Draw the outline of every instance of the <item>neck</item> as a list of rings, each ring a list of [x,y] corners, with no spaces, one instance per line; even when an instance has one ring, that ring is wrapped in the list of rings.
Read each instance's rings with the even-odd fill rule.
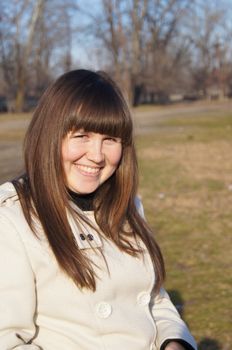
[[[95,198],[96,192],[95,190],[94,192],[87,194],[81,194],[68,190],[68,192],[72,200],[81,210],[86,211],[92,211],[93,209],[93,203]]]

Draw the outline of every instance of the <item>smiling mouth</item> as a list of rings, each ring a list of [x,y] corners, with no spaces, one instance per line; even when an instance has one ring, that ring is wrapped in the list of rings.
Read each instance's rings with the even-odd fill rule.
[[[92,167],[76,164],[76,166],[80,171],[82,173],[86,175],[98,175],[100,172],[101,168],[97,167]]]

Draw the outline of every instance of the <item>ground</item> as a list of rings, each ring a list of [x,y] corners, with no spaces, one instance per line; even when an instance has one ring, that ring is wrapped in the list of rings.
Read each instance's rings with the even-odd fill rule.
[[[138,154],[140,175],[139,193],[142,198],[147,219],[152,228],[164,254],[167,272],[166,287],[178,309],[188,324],[199,345],[199,350],[230,350],[232,346],[231,321],[232,321],[231,306],[232,302],[231,287],[232,278],[231,271],[232,262],[231,243],[232,222],[231,218],[232,200],[232,101],[219,102],[204,102],[163,107],[142,106],[132,111],[135,125],[136,146]],[[22,166],[22,140],[31,115],[0,115],[0,183],[20,173]]]

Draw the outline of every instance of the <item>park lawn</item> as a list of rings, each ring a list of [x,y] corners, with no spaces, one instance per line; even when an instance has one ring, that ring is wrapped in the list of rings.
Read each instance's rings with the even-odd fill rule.
[[[232,281],[231,270],[232,263],[231,242],[232,221],[231,217],[232,201],[232,114],[215,112],[202,115],[189,115],[185,117],[173,117],[160,120],[150,119],[151,125],[146,130],[146,134],[141,133],[136,136],[136,145],[138,152],[140,175],[140,185],[139,192],[142,197],[147,219],[151,225],[164,254],[167,272],[166,287],[176,305],[191,329],[199,344],[199,350],[230,350],[232,346],[231,321],[231,313],[232,295],[230,290]],[[1,162],[0,173],[1,182],[12,176],[20,165],[22,139],[25,132],[25,127],[32,116],[28,114],[20,115],[0,115]],[[5,127],[8,120],[9,126]]]
[[[232,346],[232,334],[231,330],[232,318],[232,296],[231,289],[232,275],[231,271],[232,263],[231,245],[232,219],[232,114],[221,114],[214,113],[197,116],[179,117],[172,117],[151,125],[149,133],[140,134],[136,137],[140,174],[140,185],[139,192],[144,203],[146,217],[153,229],[165,257],[167,276],[165,286],[187,322],[199,345],[199,350],[229,350]]]

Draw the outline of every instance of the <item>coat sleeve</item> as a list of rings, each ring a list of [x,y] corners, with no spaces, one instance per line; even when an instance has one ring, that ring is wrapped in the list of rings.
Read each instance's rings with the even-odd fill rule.
[[[156,341],[156,345],[157,349],[162,348],[162,345],[169,340],[182,340],[189,344],[191,349],[198,349],[194,339],[185,323],[181,318],[175,307],[171,301],[166,291],[162,288],[159,293],[154,297],[152,305],[152,315],[156,325],[157,331]]]
[[[33,344],[32,340],[35,335],[36,329],[34,319],[36,304],[36,298],[34,276],[24,245],[18,233],[15,225],[7,218],[0,214],[0,350],[40,350],[39,346]]]

